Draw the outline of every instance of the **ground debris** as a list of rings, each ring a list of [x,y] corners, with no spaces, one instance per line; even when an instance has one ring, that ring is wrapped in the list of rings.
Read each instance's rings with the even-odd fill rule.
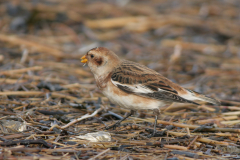
[[[93,142],[111,141],[111,134],[107,132],[102,131],[98,131],[100,132],[88,133],[84,135],[76,136],[76,138],[85,139],[90,141]]]
[[[240,53],[239,0],[223,1],[218,0],[204,1],[179,0],[174,2],[165,0],[131,1],[96,1],[75,0],[67,1],[63,0],[27,1],[1,0],[0,6],[0,159],[76,159],[131,159],[142,160],[163,159],[167,160],[196,159],[240,159],[240,145]],[[121,125],[113,129],[105,130],[106,127],[123,118],[130,111],[112,104],[101,93],[96,87],[94,78],[88,67],[80,63],[80,58],[89,50],[100,45],[116,52],[120,57],[146,65],[182,86],[221,100],[221,107],[202,103],[198,106],[191,104],[174,104],[161,108],[161,114],[159,118],[155,137],[147,138],[153,131],[154,116],[151,111],[143,110],[123,121]],[[85,139],[75,138],[80,135]],[[106,138],[98,140],[98,136]]]

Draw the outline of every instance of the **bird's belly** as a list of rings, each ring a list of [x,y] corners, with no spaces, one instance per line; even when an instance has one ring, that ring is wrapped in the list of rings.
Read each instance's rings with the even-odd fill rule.
[[[103,94],[113,103],[120,106],[121,107],[128,109],[134,110],[149,109],[154,110],[152,109],[157,109],[166,105],[167,104],[163,101],[142,97],[132,94],[128,94],[122,91],[117,88],[118,90],[115,89],[111,87],[106,87],[103,91],[102,89]]]

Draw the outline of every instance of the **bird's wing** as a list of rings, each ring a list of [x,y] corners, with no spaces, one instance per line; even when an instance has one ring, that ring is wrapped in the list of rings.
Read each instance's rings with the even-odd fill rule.
[[[179,93],[178,88],[182,89],[181,88],[181,87],[175,84],[155,71],[148,68],[147,67],[140,64],[129,61],[123,61],[121,65],[116,68],[112,73],[111,78],[112,83],[121,90],[128,93],[137,95],[149,98],[168,101],[173,102],[187,103],[191,103],[198,104],[194,102],[186,99],[180,96]]]

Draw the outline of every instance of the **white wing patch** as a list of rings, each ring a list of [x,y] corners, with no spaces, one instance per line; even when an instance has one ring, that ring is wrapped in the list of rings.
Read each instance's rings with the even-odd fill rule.
[[[169,92],[169,91],[161,89],[162,88],[158,88],[158,91],[161,92]]]
[[[196,97],[194,94],[188,91],[187,90],[188,93],[183,95],[179,95],[182,97],[188,100],[192,100],[190,101],[195,100],[201,100],[201,98]]]
[[[132,92],[139,93],[152,93],[155,92],[150,89],[142,85],[138,84],[132,85],[122,84],[118,82],[114,81],[111,79],[112,83],[117,87],[118,87],[118,85],[124,86],[129,88]]]

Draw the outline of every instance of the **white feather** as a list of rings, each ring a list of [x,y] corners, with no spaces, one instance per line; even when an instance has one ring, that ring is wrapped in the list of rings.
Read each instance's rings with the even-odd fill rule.
[[[133,92],[138,93],[152,93],[155,92],[150,89],[142,85],[138,84],[132,85],[122,84],[118,82],[114,81],[111,79],[112,83],[117,87],[117,85],[119,85],[127,87]]]
[[[158,91],[161,92],[170,92],[168,91],[164,90],[160,88],[158,88]]]
[[[188,90],[188,93],[183,95],[179,95],[182,97],[186,99],[191,101],[196,100],[203,100],[201,98],[197,97],[190,92]]]

